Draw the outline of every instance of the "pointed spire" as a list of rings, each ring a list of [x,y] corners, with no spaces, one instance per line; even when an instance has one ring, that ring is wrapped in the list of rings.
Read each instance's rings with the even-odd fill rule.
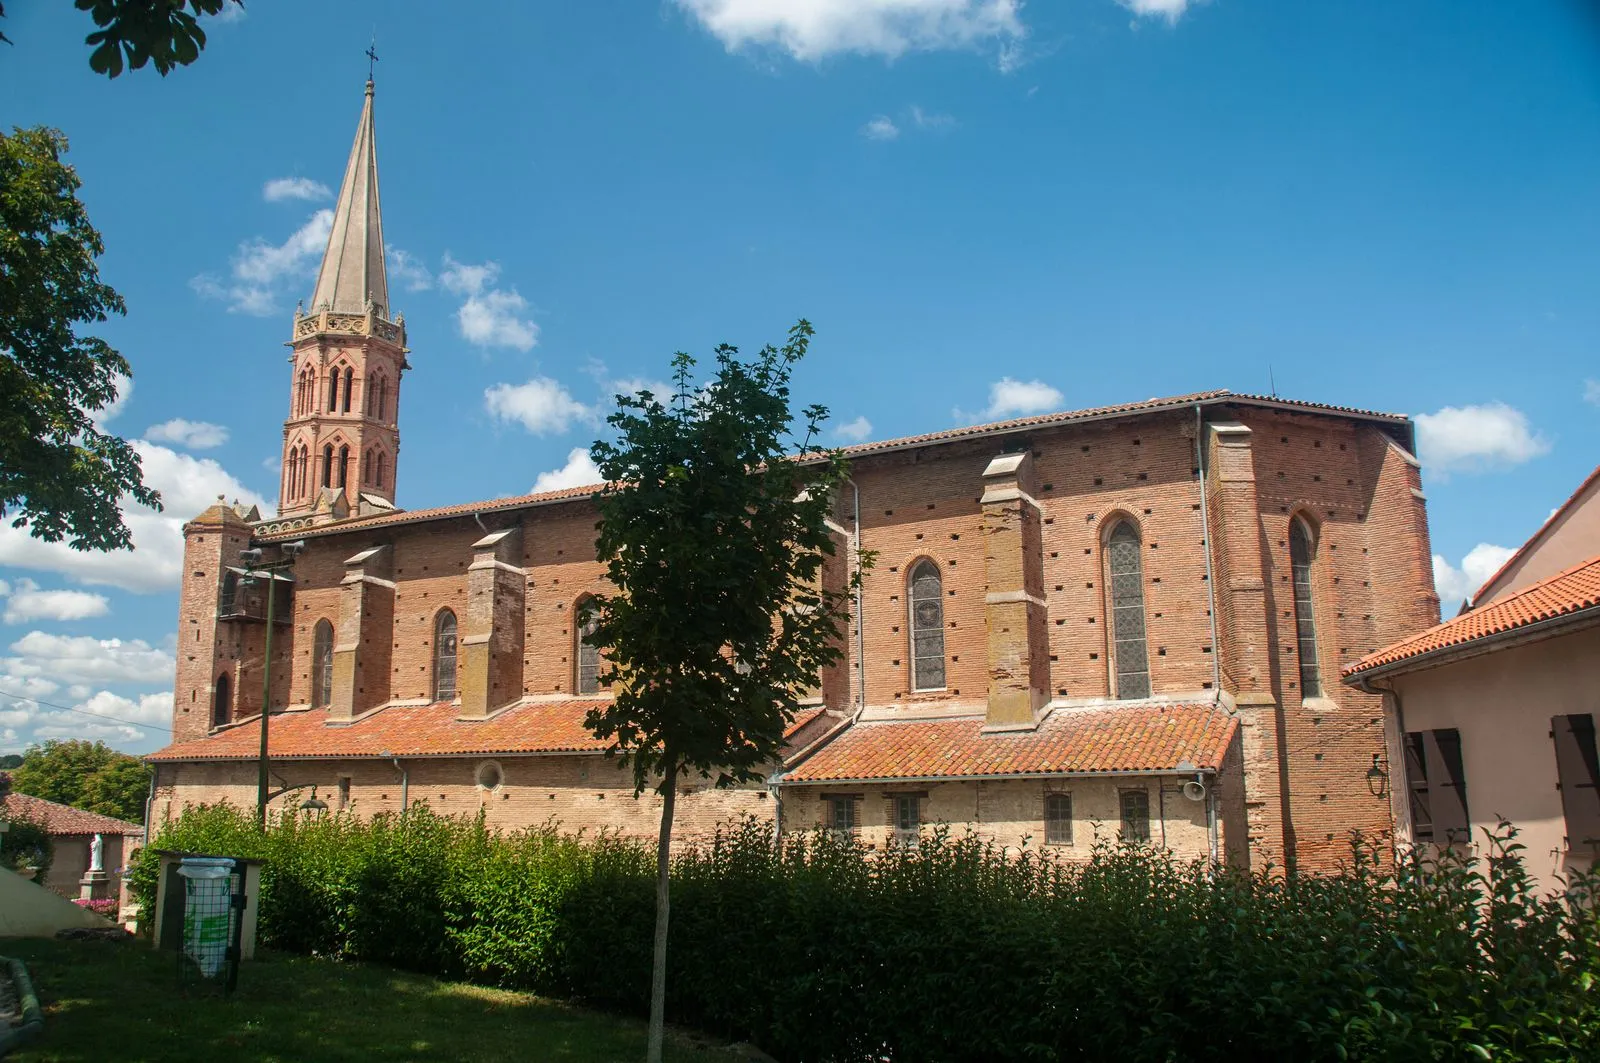
[[[374,83],[368,78],[363,109],[336,206],[329,239],[311,302],[312,313],[325,309],[346,313],[365,313],[370,299],[380,317],[387,317],[389,310],[379,196],[375,129],[373,115]]]

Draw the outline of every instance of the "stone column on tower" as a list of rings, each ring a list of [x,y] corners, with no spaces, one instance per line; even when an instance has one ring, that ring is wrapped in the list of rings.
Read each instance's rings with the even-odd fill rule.
[[[408,367],[404,317],[392,313],[387,288],[373,112],[374,85],[369,79],[357,132],[347,164],[309,311],[297,308],[290,341],[292,373],[289,415],[285,422],[278,516],[304,516],[322,520],[394,509],[399,443],[398,416],[401,376]]]

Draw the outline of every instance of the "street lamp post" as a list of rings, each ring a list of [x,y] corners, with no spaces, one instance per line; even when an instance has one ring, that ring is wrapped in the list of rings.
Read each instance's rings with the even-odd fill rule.
[[[292,567],[295,558],[304,547],[304,540],[283,544],[283,559],[268,563],[262,563],[262,550],[256,548],[243,551],[240,558],[249,566],[244,574],[246,581],[266,581],[266,597],[264,655],[258,769],[257,820],[259,828],[265,828],[267,803],[269,798],[269,721],[272,651],[275,617],[274,612],[277,580],[282,579],[292,582],[292,578],[278,573]]]

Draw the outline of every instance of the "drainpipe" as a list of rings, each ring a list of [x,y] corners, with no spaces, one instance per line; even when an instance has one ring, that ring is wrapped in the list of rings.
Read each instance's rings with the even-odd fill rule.
[[[1213,773],[1211,777],[1211,784],[1207,789],[1207,824],[1209,840],[1210,859],[1214,869],[1219,863],[1219,831],[1218,827],[1217,790],[1219,774]]]
[[[1215,584],[1212,557],[1213,548],[1207,503],[1205,454],[1202,406],[1198,402],[1194,406],[1196,417],[1196,465],[1199,470],[1198,483],[1205,547],[1205,561],[1213,666],[1213,688],[1220,695],[1220,647],[1218,643]]]
[[[783,773],[781,769],[772,774],[767,780],[767,784],[774,808],[774,844],[776,854],[781,858],[782,840],[782,814],[781,781]]]
[[[402,816],[409,810],[408,787],[409,783],[409,772],[402,764],[398,757],[391,757],[392,762],[395,769],[399,774],[401,779],[401,789],[400,794]]]

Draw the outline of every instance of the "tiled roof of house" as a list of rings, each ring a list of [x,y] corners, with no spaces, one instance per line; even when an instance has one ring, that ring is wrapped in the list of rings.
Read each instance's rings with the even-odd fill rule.
[[[307,759],[450,756],[548,753],[601,753],[609,746],[583,727],[586,710],[606,703],[592,699],[531,703],[506,710],[486,720],[458,719],[456,706],[443,703],[426,706],[392,706],[348,723],[330,723],[327,709],[283,712],[269,718],[269,750],[273,759]],[[174,744],[147,756],[148,761],[255,760],[259,754],[259,716],[204,738]],[[792,734],[822,710],[809,709],[798,714],[786,733]]]
[[[1401,425],[1408,423],[1406,415],[1264,396],[1233,393],[1223,388],[1181,395],[1153,398],[1142,401],[1045,414],[854,445],[842,449],[848,457],[983,436],[1153,412],[1196,404],[1238,403],[1257,406],[1353,416]],[[401,511],[261,535],[259,540],[271,542],[385,526],[508,510],[563,502],[591,496],[603,485],[596,484],[551,491],[419,510]]]
[[[10,793],[0,803],[0,818],[11,816],[24,817],[42,824],[51,835],[126,834],[142,833],[143,827],[137,824],[25,794]]]
[[[1535,623],[1600,609],[1600,556],[1596,556],[1507,597],[1461,615],[1418,634],[1377,651],[1343,669],[1342,674],[1347,680],[1362,673],[1422,656],[1468,645],[1490,637],[1515,631]]]
[[[784,783],[857,782],[943,778],[1174,771],[1184,761],[1206,771],[1218,769],[1236,730],[1236,720],[1215,703],[1146,705],[1053,711],[1034,730],[983,733],[985,718],[978,717],[856,723],[784,775]]]

